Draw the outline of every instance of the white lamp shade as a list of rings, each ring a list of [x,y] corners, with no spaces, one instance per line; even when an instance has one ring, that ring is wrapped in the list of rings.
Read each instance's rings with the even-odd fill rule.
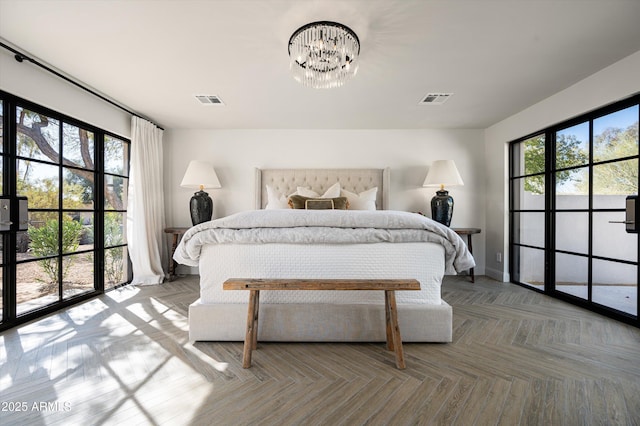
[[[212,165],[202,161],[193,160],[189,164],[186,171],[180,186],[186,188],[197,188],[201,189],[208,188],[221,188],[220,182]]]
[[[436,160],[431,166],[423,184],[424,187],[442,186],[460,186],[464,185],[463,181],[457,169],[453,160]]]

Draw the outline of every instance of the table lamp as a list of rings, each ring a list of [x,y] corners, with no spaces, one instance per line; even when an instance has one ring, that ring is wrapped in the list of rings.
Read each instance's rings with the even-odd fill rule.
[[[221,188],[219,180],[213,167],[208,163],[201,161],[194,160],[189,163],[186,171],[180,186],[186,188],[197,188],[200,190],[194,194],[190,201],[190,211],[192,223],[194,226],[198,224],[212,219],[213,209],[213,201],[207,192],[203,192],[205,188]]]
[[[453,160],[436,160],[431,166],[424,182],[423,187],[429,187],[440,186],[440,190],[437,191],[431,202],[432,219],[447,226],[450,226],[454,205],[454,201],[452,197],[448,195],[448,191],[444,189],[445,185],[450,186],[462,186],[464,184]]]

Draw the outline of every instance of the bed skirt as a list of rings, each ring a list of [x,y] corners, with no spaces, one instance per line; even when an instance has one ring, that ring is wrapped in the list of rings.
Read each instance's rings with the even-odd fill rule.
[[[288,303],[284,304],[261,304],[259,314],[258,341],[305,342],[384,342],[386,338],[386,330],[384,304],[301,304]],[[247,304],[204,304],[198,299],[189,306],[189,341],[244,341],[247,314]],[[406,304],[398,305],[398,318],[403,342],[440,342],[444,343],[452,341],[452,307],[442,300],[440,304]]]

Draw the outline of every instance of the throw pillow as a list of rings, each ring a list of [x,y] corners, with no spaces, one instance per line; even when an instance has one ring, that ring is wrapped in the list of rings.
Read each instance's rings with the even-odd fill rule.
[[[354,210],[376,210],[376,206],[377,186],[372,188],[364,191],[357,194],[349,191],[343,190],[341,192],[341,196],[347,198],[349,202],[349,209]]]
[[[324,198],[316,198],[306,197],[299,195],[293,195],[289,197],[289,206],[293,209],[323,210],[338,209],[345,210],[349,208],[349,203],[346,197]]]
[[[288,197],[280,193],[269,185],[266,185],[267,195],[267,203],[264,209],[289,209],[288,201]],[[289,195],[294,195],[297,193],[295,192]]]

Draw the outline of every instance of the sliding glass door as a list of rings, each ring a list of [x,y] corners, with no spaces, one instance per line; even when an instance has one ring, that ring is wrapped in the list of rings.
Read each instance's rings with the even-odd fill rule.
[[[0,238],[2,245],[0,264],[2,292],[2,328],[28,320],[104,291],[106,278],[108,288],[128,282],[128,264],[124,226],[129,142],[105,133],[101,130],[7,94],[1,94],[2,128],[1,158],[2,184],[0,200]],[[105,161],[114,169],[105,175]]]
[[[626,232],[625,219],[626,197],[638,194],[638,104],[612,112],[556,132],[555,207],[555,290],[582,299],[637,317],[638,309],[638,253],[637,234]]]
[[[17,316],[25,313],[80,294],[96,290],[94,276],[95,264],[93,231],[95,219],[94,192],[95,170],[94,162],[95,154],[94,132],[87,130],[22,107],[16,107],[16,119],[15,184],[17,197],[27,203],[27,226],[19,227],[16,236],[16,280]]]
[[[537,135],[512,143],[510,177],[511,191],[511,275],[514,282],[537,289],[566,300],[638,324],[638,282],[640,278],[638,263],[638,233],[628,232],[632,228],[626,224],[628,197],[638,195],[639,152],[638,127],[640,109],[637,96],[630,99],[551,128]]]

